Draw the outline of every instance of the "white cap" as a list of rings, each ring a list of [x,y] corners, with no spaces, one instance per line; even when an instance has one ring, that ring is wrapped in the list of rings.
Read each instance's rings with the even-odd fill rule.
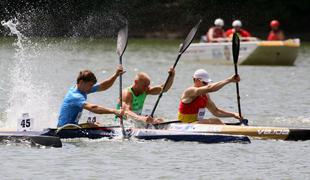
[[[203,81],[204,82],[212,82],[212,80],[211,80],[207,71],[203,69],[200,69],[196,70],[193,76],[193,78],[199,79]]]
[[[214,25],[218,26],[222,26],[220,27],[224,26],[224,22],[223,19],[219,18],[214,21]]]
[[[235,20],[234,22],[233,20],[232,26],[235,27],[242,27],[242,24],[240,20]]]

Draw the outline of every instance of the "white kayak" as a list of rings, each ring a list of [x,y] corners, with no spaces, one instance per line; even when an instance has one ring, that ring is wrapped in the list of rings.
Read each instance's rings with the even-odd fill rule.
[[[300,45],[300,39],[290,39],[283,41],[244,41],[240,43],[240,48],[239,59],[238,63],[244,65],[293,65],[297,56]],[[220,43],[192,43],[186,51],[184,52],[183,57],[184,59],[193,60],[198,60],[213,64],[233,64],[232,49],[232,42],[222,42]]]

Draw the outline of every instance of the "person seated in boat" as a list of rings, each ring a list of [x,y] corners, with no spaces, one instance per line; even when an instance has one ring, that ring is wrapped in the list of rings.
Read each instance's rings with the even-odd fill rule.
[[[284,34],[282,30],[279,29],[280,25],[279,21],[275,20],[272,20],[270,23],[271,31],[269,33],[267,40],[270,41],[281,41],[285,39],[285,38]]]
[[[122,66],[118,66],[115,73],[112,76],[98,84],[96,84],[97,82],[96,76],[90,70],[86,70],[80,71],[76,81],[76,85],[70,88],[65,96],[62,104],[60,110],[58,121],[58,128],[67,124],[78,124],[82,113],[83,109],[90,111],[97,114],[114,114],[118,116],[123,115],[124,111],[123,109],[119,110],[113,108],[109,108],[87,102],[87,95],[91,93],[98,92],[106,90],[111,87],[119,75],[124,73]]]
[[[208,31],[207,34],[207,38],[208,42],[222,42],[227,41],[225,32],[223,28],[224,26],[224,21],[220,18],[219,18],[215,20],[214,23],[215,26],[211,27]]]
[[[139,72],[135,77],[133,84],[130,87],[123,89],[122,94],[122,104],[125,111],[125,118],[129,117],[139,122],[142,122],[142,124],[154,124],[161,123],[163,120],[159,118],[154,118],[150,116],[145,116],[141,114],[143,109],[144,103],[145,100],[148,95],[159,95],[163,90],[164,84],[154,86],[150,86],[151,79],[149,75],[147,73],[143,72]],[[168,72],[171,75],[169,79],[166,87],[163,92],[167,92],[171,87],[173,83],[175,74],[175,70],[171,67]],[[120,103],[118,98],[117,109],[121,108],[120,107]]]
[[[237,113],[228,111],[217,107],[214,102],[210,99],[209,93],[214,92],[219,90],[226,85],[233,82],[240,82],[240,77],[234,75],[223,80],[215,83],[210,83],[213,81],[209,77],[209,75],[207,71],[203,69],[199,69],[194,72],[193,78],[193,85],[186,89],[182,94],[179,105],[178,112],[178,120],[184,123],[190,123],[213,124],[224,124],[221,120],[217,118],[211,118],[205,119],[206,107],[215,117],[233,117],[240,120],[239,114]]]
[[[248,41],[252,39],[250,33],[244,29],[242,29],[242,24],[240,20],[235,20],[234,22],[233,20],[232,27],[234,28],[229,29],[226,31],[226,35],[228,38],[232,38],[234,33],[238,33],[239,36],[241,41]]]

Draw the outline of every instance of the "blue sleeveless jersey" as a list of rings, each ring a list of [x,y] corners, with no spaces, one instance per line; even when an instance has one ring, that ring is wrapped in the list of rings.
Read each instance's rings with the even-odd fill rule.
[[[86,102],[87,98],[87,94],[78,90],[76,86],[72,86],[69,90],[66,95],[61,106],[58,121],[58,127],[62,126],[66,124],[78,124],[80,118],[82,113],[83,107]],[[89,93],[88,94],[95,92],[98,90],[99,85],[95,85],[94,87],[93,85],[91,92]]]

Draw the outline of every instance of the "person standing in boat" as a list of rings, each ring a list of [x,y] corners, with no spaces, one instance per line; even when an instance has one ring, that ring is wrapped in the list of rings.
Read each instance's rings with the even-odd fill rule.
[[[224,29],[223,30],[224,25],[224,21],[220,18],[219,18],[215,20],[214,23],[215,26],[212,27],[208,30],[207,35],[207,41],[210,42],[223,42],[227,40],[226,37],[226,35]]]
[[[114,114],[118,116],[125,114],[123,110],[119,110],[112,108],[107,108],[99,105],[93,104],[86,102],[87,98],[87,94],[98,92],[106,90],[111,87],[119,75],[124,73],[122,66],[119,66],[116,71],[112,76],[100,83],[96,85],[97,81],[96,76],[90,70],[86,70],[80,71],[76,82],[77,84],[69,89],[64,99],[60,109],[60,114],[58,120],[58,128],[67,124],[78,124],[80,118],[82,113],[83,109],[90,111],[97,114]]]
[[[269,33],[267,40],[270,41],[281,41],[285,39],[285,38],[284,34],[282,30],[279,29],[280,25],[279,21],[275,20],[272,20],[270,23],[271,31]]]
[[[143,72],[139,72],[135,77],[133,84],[130,87],[123,89],[122,96],[122,104],[125,111],[125,120],[128,116],[129,117],[139,122],[140,122],[148,124],[154,124],[161,123],[163,120],[159,118],[154,118],[150,116],[146,116],[142,115],[142,112],[145,100],[148,95],[159,95],[163,90],[164,84],[154,86],[150,86],[151,79],[149,75],[147,73]],[[175,74],[175,70],[171,67],[168,72],[171,75],[169,79],[166,87],[163,92],[167,92],[171,87],[173,83]],[[120,103],[118,98],[117,109],[121,108],[120,107]]]
[[[240,37],[241,40],[246,41],[250,40],[251,34],[247,31],[244,29],[242,29],[242,24],[240,20],[235,20],[234,22],[233,20],[232,27],[234,28],[229,29],[226,31],[226,35],[228,38],[232,38],[234,33],[237,32]]]
[[[234,112],[230,112],[223,109],[217,107],[210,97],[208,93],[214,92],[219,90],[226,85],[233,82],[240,82],[240,77],[234,75],[223,80],[215,83],[210,83],[213,81],[209,77],[208,72],[203,69],[199,69],[194,72],[193,79],[194,84],[185,90],[182,95],[181,98],[178,111],[178,120],[185,123],[190,123],[213,124],[224,124],[220,119],[216,118],[211,118],[205,119],[206,107],[215,117],[233,117],[240,120],[239,114]]]

